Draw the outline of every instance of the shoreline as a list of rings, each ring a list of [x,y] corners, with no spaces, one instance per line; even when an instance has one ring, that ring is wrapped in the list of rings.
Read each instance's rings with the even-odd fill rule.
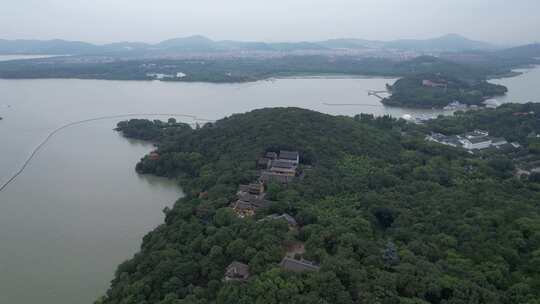
[[[531,64],[525,66],[516,68],[505,74],[500,75],[493,77],[487,79],[488,82],[492,80],[498,80],[520,76],[531,71],[532,70],[538,68],[540,68],[540,64]]]
[[[255,79],[232,81],[216,81],[194,80],[168,80],[150,79],[130,78],[126,79],[116,78],[79,77],[4,77],[0,76],[0,80],[68,80],[72,79],[79,80],[92,80],[115,81],[153,82],[174,83],[193,83],[216,84],[235,84],[252,83],[262,81],[273,81],[283,79],[378,79],[386,79],[391,80],[400,78],[404,76],[372,75],[365,75],[347,74],[333,73],[329,74],[319,73],[312,74],[310,73],[306,74],[300,73],[302,74],[280,75],[274,75]]]
[[[179,79],[156,79],[145,77],[118,78],[96,77],[75,76],[63,77],[8,77],[0,76],[0,80],[33,80],[52,79],[67,80],[71,79],[82,80],[95,80],[118,81],[134,81],[153,82],[153,81],[169,83],[194,83],[217,84],[233,84],[252,83],[260,81],[273,81],[281,79],[374,79],[378,78],[391,80],[406,77],[403,75],[388,75],[338,73],[277,73],[262,77],[245,79],[241,80],[219,81],[196,79],[191,80],[183,78]],[[528,71],[536,68],[540,68],[540,65],[529,65],[525,67],[513,69],[512,71],[502,74],[489,77],[485,81],[497,80],[516,77],[522,75]]]

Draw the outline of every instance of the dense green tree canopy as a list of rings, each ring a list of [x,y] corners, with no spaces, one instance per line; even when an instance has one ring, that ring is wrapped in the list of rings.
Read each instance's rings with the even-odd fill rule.
[[[483,64],[463,64],[428,56],[422,56],[411,60],[399,61],[384,58],[344,56],[315,56],[307,55],[297,56],[290,55],[282,57],[256,58],[174,59],[152,59],[126,58],[114,60],[104,60],[98,57],[82,57],[89,60],[75,60],[59,58],[10,61],[0,62],[0,78],[69,78],[90,79],[145,80],[155,79],[155,74],[163,74],[165,81],[202,82],[246,82],[275,77],[297,75],[323,75],[327,74],[354,75],[404,76],[422,73],[432,73],[443,72],[449,75],[477,79],[484,79],[490,76],[508,74],[512,68],[533,62],[520,60],[507,62],[488,56]],[[182,73],[179,78],[176,73]]]
[[[139,172],[156,174],[178,179],[187,195],[166,211],[165,222],[145,237],[140,252],[119,266],[110,289],[100,303],[116,304],[143,303],[177,304],[198,303],[409,303],[458,304],[466,303],[537,304],[540,297],[540,184],[516,179],[510,174],[493,174],[493,165],[500,170],[511,170],[502,163],[493,163],[459,150],[423,141],[422,129],[399,120],[361,115],[354,118],[332,116],[296,108],[275,108],[258,110],[229,117],[196,129],[158,125],[159,159],[143,158],[136,168]],[[263,152],[287,149],[300,151],[305,177],[297,180],[287,187],[273,185],[271,190],[274,201],[268,209],[257,213],[256,218],[238,219],[228,207],[239,184],[256,178],[255,161]],[[277,265],[284,254],[283,244],[303,241],[306,249],[305,258],[321,264],[321,271],[297,274],[281,270]],[[251,276],[246,283],[222,281],[226,266],[234,260],[249,264]],[[290,231],[284,221],[256,221],[269,213],[288,212],[301,224],[298,231]],[[142,127],[154,130],[155,122]]]
[[[481,106],[482,102],[491,97],[503,95],[507,92],[507,88],[503,86],[490,83],[482,79],[475,78],[476,75],[467,74],[457,77],[446,74],[421,73],[421,74],[410,75],[396,81],[390,88],[392,95],[388,98],[383,99],[383,103],[388,105],[395,106],[419,108],[442,108],[453,102],[459,102],[463,104]],[[439,84],[439,87],[431,87],[423,84],[424,81],[430,81]]]

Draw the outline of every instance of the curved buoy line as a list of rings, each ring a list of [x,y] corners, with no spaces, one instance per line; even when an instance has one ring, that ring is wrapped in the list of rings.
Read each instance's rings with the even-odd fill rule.
[[[22,174],[32,160],[37,154],[47,143],[52,137],[61,131],[68,128],[73,126],[95,121],[122,118],[128,117],[151,116],[185,117],[192,119],[196,122],[200,121],[203,122],[214,122],[214,120],[199,118],[194,115],[180,114],[158,113],[139,113],[137,114],[124,114],[118,115],[104,116],[72,122],[61,126],[57,128],[48,134],[44,140],[35,148],[19,169],[4,183],[0,187],[0,192],[4,191],[20,174]]]

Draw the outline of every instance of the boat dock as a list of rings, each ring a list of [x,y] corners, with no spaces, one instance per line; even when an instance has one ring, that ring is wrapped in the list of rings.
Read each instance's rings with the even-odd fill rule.
[[[386,90],[367,90],[368,96],[374,96],[382,100],[383,99],[386,97],[383,97],[379,94],[383,94],[390,93]]]

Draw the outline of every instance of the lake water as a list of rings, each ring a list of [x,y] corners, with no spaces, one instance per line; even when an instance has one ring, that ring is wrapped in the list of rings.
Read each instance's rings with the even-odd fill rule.
[[[505,103],[511,102],[516,103],[524,103],[529,101],[536,102],[540,102],[540,66],[533,68],[515,70],[522,73],[521,75],[515,77],[490,80],[491,82],[503,85],[509,88],[509,91],[505,97],[495,98],[498,100]]]
[[[31,59],[48,58],[52,57],[56,57],[59,55],[0,55],[0,61],[22,60]]]
[[[47,143],[21,175],[0,194],[0,303],[43,304],[90,303],[106,291],[117,265],[137,251],[143,235],[163,221],[161,210],[183,195],[174,182],[153,177],[136,175],[133,167],[140,157],[152,150],[151,144],[125,139],[112,130],[119,119],[108,119],[74,126],[60,132]],[[0,137],[0,184],[4,182],[17,170],[34,148],[53,130],[69,122],[103,116],[131,113],[167,113],[186,114],[212,120],[262,107],[293,106],[307,108],[331,114],[352,115],[362,112],[378,115],[434,115],[442,112],[427,110],[422,111],[383,107],[375,96],[367,96],[367,91],[384,89],[385,83],[392,83],[394,79],[370,78],[356,78],[334,79],[311,78],[307,79],[283,79],[243,84],[220,84],[77,80],[0,80]],[[537,70],[522,76],[521,81],[538,84],[540,77]],[[526,92],[540,97],[539,87],[532,85]],[[179,119],[192,124],[192,119]]]

